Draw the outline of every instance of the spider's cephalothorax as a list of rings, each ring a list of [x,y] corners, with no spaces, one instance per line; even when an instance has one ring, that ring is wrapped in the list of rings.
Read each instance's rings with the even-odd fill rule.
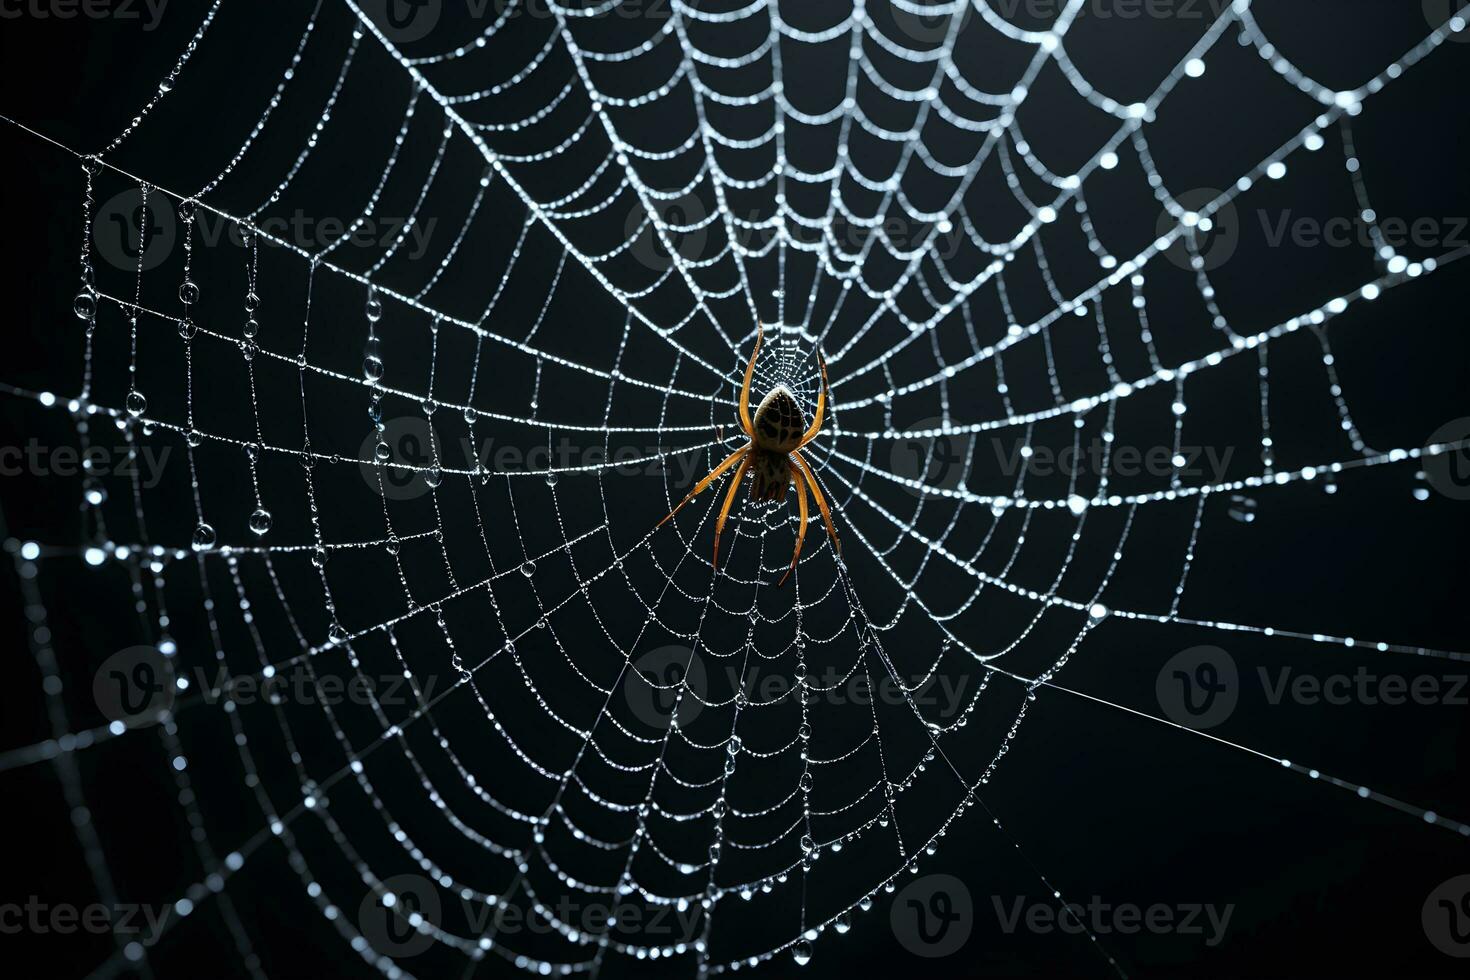
[[[801,552],[808,519],[808,487],[816,502],[835,549],[840,550],[827,501],[801,449],[821,431],[828,391],[825,363],[818,354],[822,384],[811,426],[804,428],[802,414],[791,391],[780,384],[761,401],[752,420],[749,408],[750,387],[763,336],[763,328],[758,324],[756,345],[746,369],[739,400],[739,423],[750,441],[730,455],[703,478],[660,524],[667,521],[692,499],[734,465],[736,471],[715,524],[714,563],[718,563],[719,539],[741,482],[749,470],[752,480],[752,498],[758,501],[784,501],[788,486],[795,484],[800,515],[792,563],[782,581],[793,571]]]

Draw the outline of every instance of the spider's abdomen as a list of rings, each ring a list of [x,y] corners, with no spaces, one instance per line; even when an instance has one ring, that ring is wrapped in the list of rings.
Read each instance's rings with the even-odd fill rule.
[[[788,459],[785,453],[756,448],[751,454],[751,498],[756,501],[784,501],[791,478]]]
[[[801,412],[792,394],[783,386],[778,386],[770,392],[760,404],[753,418],[754,442],[758,448],[784,454],[795,450],[799,445],[805,426]]]

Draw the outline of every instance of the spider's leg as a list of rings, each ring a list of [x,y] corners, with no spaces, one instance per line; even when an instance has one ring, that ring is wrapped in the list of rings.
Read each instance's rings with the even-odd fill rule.
[[[758,320],[758,331],[755,346],[745,372],[739,400],[739,421],[746,434],[753,439],[755,434],[749,408],[750,392],[754,367],[763,340],[763,326]]]
[[[701,480],[671,512],[662,519],[656,527],[660,526],[671,518],[686,504],[709,486],[726,470],[742,458],[751,448],[751,444],[747,444],[734,452],[712,470],[706,477]]]
[[[795,568],[801,552],[806,532],[809,513],[808,508],[808,499],[803,476],[793,463],[788,463],[797,494],[799,513],[799,522],[794,552],[791,564],[786,573],[778,583],[778,587],[783,584]]]
[[[841,546],[833,524],[829,507],[824,495],[814,474],[802,453],[798,450],[791,454],[794,461],[799,468],[812,492],[823,518],[827,530],[835,548],[840,554]]]
[[[814,439],[819,432],[824,422],[825,404],[829,391],[827,372],[824,359],[819,352],[818,357],[822,383],[812,423],[798,444],[798,448]]]
[[[714,554],[712,565],[717,568],[720,536],[737,494],[738,489],[745,474],[750,466],[750,456],[746,455],[742,460],[731,482],[715,525]]]

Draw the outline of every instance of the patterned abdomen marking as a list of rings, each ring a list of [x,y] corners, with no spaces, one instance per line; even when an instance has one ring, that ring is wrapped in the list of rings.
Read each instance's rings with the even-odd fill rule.
[[[757,501],[784,501],[791,479],[788,460],[786,453],[756,449],[751,455],[751,498]]]

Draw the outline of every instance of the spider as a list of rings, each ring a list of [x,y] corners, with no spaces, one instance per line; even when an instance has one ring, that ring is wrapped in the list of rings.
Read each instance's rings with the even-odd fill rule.
[[[807,490],[809,486],[836,551],[841,551],[827,502],[813,471],[800,450],[818,435],[823,424],[828,387],[825,363],[818,353],[822,383],[812,423],[803,433],[801,412],[791,391],[783,385],[776,386],[761,401],[752,420],[749,404],[754,367],[763,339],[763,326],[758,323],[756,344],[746,369],[739,399],[739,424],[750,440],[711,470],[659,524],[667,522],[687,503],[718,480],[731,466],[737,467],[715,524],[713,564],[717,567],[720,537],[739,487],[748,470],[752,477],[751,499],[759,502],[784,501],[789,484],[795,483],[800,520],[791,565],[778,583],[782,585],[794,570],[802,549],[809,516]]]

